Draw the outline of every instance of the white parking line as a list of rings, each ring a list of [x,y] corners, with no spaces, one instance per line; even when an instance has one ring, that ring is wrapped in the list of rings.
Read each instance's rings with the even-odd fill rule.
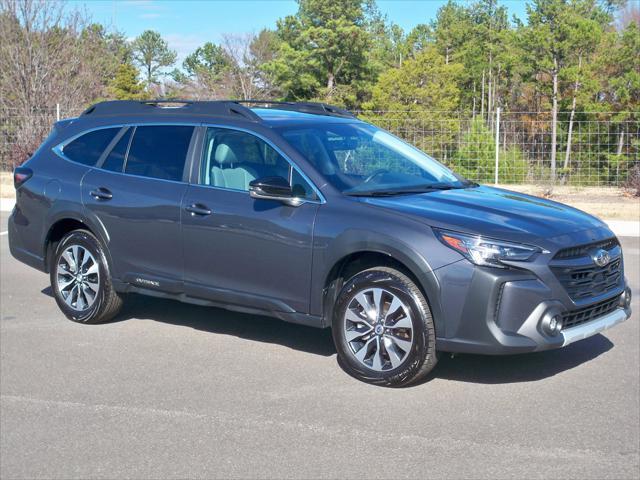
[[[0,236],[8,235],[7,234],[8,232],[6,231],[4,232],[0,232]]]

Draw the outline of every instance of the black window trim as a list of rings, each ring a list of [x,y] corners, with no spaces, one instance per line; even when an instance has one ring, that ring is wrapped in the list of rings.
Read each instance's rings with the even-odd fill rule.
[[[206,129],[210,127],[239,131],[255,136],[269,145],[289,163],[290,167],[294,168],[311,187],[317,195],[317,199],[301,199],[302,203],[326,204],[326,198],[315,184],[296,163],[275,144],[270,140],[261,134],[249,129],[226,124],[185,122],[139,122],[112,124],[87,129],[65,140],[52,148],[53,152],[65,160],[77,165],[87,168],[100,168],[107,156],[115,146],[110,143],[94,166],[87,165],[76,162],[65,156],[63,151],[65,146],[81,136],[97,130],[115,128],[122,129],[115,135],[119,139],[128,128],[134,128],[129,144],[121,173],[110,171],[110,173],[173,183],[185,183],[191,185],[241,193],[249,195],[248,191],[200,184],[200,171],[202,167],[203,158],[201,154],[203,146]],[[139,126],[193,126],[194,128],[186,157],[182,181],[177,181],[129,174],[125,172],[127,158],[135,133],[135,129]],[[289,172],[289,180],[291,183],[292,171]]]
[[[194,154],[200,154],[193,157],[194,167],[191,176],[191,184],[206,188],[208,188],[239,193],[249,195],[248,191],[210,185],[205,185],[201,183],[201,174],[204,158],[202,154],[204,146],[205,136],[207,128],[216,128],[243,132],[258,138],[263,141],[277,152],[289,165],[289,184],[292,180],[292,169],[295,169],[300,175],[310,186],[318,197],[314,199],[300,198],[302,203],[322,204],[326,203],[326,199],[322,193],[311,180],[292,159],[270,140],[264,136],[252,130],[231,125],[208,123],[202,123],[202,132],[199,136],[198,143],[198,148],[194,150]]]
[[[201,124],[192,122],[134,122],[125,124],[111,124],[87,129],[65,140],[52,148],[53,152],[63,159],[74,164],[82,166],[86,168],[94,168],[114,174],[125,175],[133,177],[173,183],[190,184],[189,175],[195,144],[194,140]],[[125,173],[126,163],[131,145],[135,134],[135,129],[140,126],[190,126],[194,127],[185,159],[185,164],[183,170],[183,175],[181,180],[170,180]],[[102,169],[101,167],[108,155],[115,146],[112,141],[99,158],[95,165],[86,165],[72,160],[64,155],[64,147],[79,137],[97,130],[107,129],[111,128],[121,128],[115,137],[120,138],[129,127],[134,129],[131,135],[121,173]]]
[[[111,141],[99,157],[95,165],[89,165],[78,162],[71,159],[64,154],[64,147],[81,137],[95,131],[109,129],[120,129],[113,138],[118,138],[121,133],[122,129],[125,125],[117,124],[111,124],[113,125],[102,126],[85,130],[67,139],[51,148],[52,151],[61,158],[76,165],[80,165],[86,168],[94,168],[101,161],[103,156],[106,151],[110,151],[113,139]]]
[[[100,157],[96,163],[95,168],[102,169],[104,164],[109,156],[118,144],[122,137],[126,135],[128,131],[133,128],[135,132],[135,127],[132,127],[125,125],[118,133],[107,147]],[[126,161],[126,157],[127,157],[133,136],[133,131],[125,151],[125,157],[123,163],[123,170]],[[122,172],[114,172],[117,173],[123,173]]]

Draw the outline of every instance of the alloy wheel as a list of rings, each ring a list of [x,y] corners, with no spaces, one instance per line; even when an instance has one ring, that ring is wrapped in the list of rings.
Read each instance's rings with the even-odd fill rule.
[[[58,261],[56,274],[57,286],[58,292],[66,304],[75,311],[83,311],[91,307],[95,302],[99,292],[100,278],[99,265],[92,253],[87,249],[79,245],[71,245],[60,256]]]
[[[351,352],[358,362],[370,369],[380,372],[393,369],[401,365],[408,355],[413,344],[413,326],[409,308],[394,293],[382,288],[368,288],[357,293],[349,303],[345,312],[343,324],[345,338]]]

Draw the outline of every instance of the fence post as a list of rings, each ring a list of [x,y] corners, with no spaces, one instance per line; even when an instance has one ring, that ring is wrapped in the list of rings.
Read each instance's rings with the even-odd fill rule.
[[[60,106],[58,102],[56,105],[56,121],[60,121]]]
[[[500,123],[500,111],[501,111],[500,107],[496,107],[496,126],[495,149],[495,185],[498,185],[499,181],[499,145]]]

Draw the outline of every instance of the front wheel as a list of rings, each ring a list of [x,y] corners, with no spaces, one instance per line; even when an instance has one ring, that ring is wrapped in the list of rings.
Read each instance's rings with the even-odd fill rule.
[[[50,277],[52,289],[58,306],[69,319],[81,323],[93,324],[105,322],[112,319],[119,311],[123,303],[120,295],[114,290],[111,280],[109,266],[99,241],[90,232],[83,230],[76,230],[67,234],[58,245],[52,258],[50,268]]]
[[[332,326],[334,340],[342,365],[348,373],[365,382],[394,387],[405,386],[423,379],[433,368],[437,361],[435,346],[435,329],[429,306],[421,291],[409,277],[395,269],[384,267],[377,267],[360,272],[347,281],[339,294],[334,311]]]

